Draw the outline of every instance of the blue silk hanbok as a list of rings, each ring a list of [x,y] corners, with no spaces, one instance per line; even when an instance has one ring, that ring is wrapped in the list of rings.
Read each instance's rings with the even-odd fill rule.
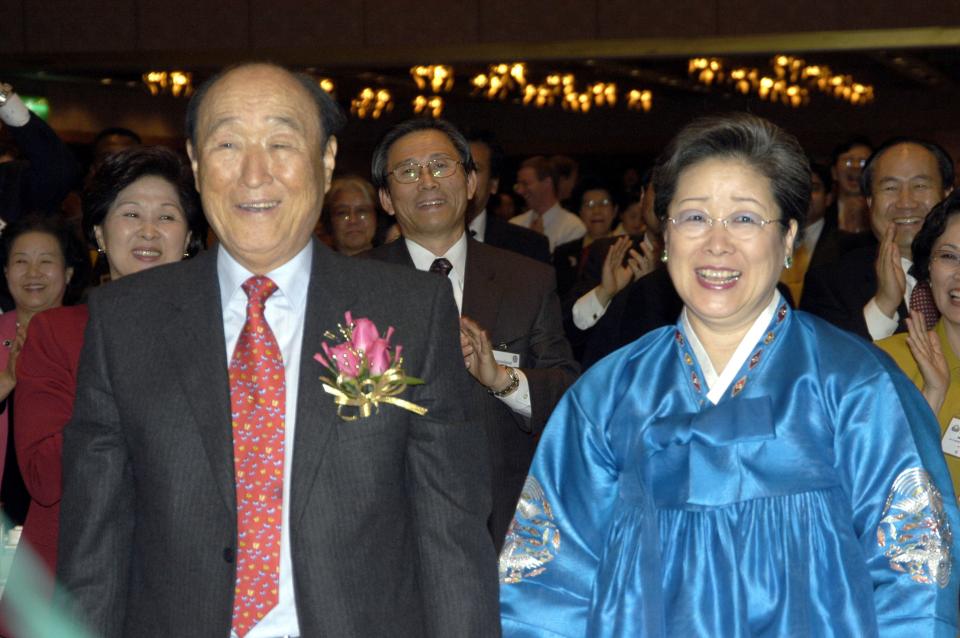
[[[649,334],[598,363],[565,395],[546,427],[499,560],[504,637],[852,637],[953,637],[957,634],[958,570],[950,531],[959,529],[956,502],[940,449],[936,419],[913,384],[876,348],[810,315],[783,306],[771,306],[770,324],[757,324],[760,338],[716,405],[708,399],[704,375],[681,323]]]

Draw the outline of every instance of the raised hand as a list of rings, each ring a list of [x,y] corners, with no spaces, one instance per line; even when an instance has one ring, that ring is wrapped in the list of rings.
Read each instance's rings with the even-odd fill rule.
[[[900,251],[894,240],[896,232],[895,224],[891,223],[886,230],[880,244],[876,267],[878,286],[877,292],[874,298],[880,310],[888,317],[892,317],[903,300],[906,290],[906,277],[900,261]]]
[[[923,386],[922,393],[936,415],[942,406],[950,383],[950,370],[942,350],[939,338],[935,331],[926,331],[924,317],[919,311],[914,310],[906,320],[908,331],[907,344],[917,364],[923,380]]]
[[[650,272],[653,268],[653,257],[645,244],[641,246],[642,255],[631,247],[632,239],[628,236],[621,236],[609,249],[603,263],[601,284],[596,289],[598,299],[602,305],[606,305],[612,298],[630,283]],[[626,255],[626,263],[623,262]]]
[[[498,364],[494,358],[492,345],[486,332],[474,321],[466,317],[461,317],[460,324],[461,346],[463,353],[465,365],[469,373],[484,386],[495,391],[501,390],[507,387],[511,380],[505,368]]]

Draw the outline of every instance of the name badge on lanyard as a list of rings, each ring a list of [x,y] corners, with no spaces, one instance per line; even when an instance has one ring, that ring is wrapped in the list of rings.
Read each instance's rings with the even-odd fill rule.
[[[941,443],[942,451],[946,454],[955,457],[960,458],[960,418],[953,417],[944,432]]]

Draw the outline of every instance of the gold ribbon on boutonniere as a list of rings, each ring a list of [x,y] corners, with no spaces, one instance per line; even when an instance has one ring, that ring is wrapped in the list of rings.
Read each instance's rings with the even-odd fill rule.
[[[328,370],[331,375],[320,377],[325,392],[333,396],[336,404],[338,417],[348,422],[368,417],[379,409],[381,403],[390,404],[422,416],[426,414],[428,410],[409,401],[397,397],[409,386],[423,384],[422,379],[406,376],[403,370],[402,346],[392,347],[389,342],[395,329],[391,326],[382,338],[371,320],[364,318],[353,320],[349,311],[345,314],[346,324],[337,325],[343,340],[332,346],[325,342],[321,345],[324,353],[315,353],[314,358]],[[345,414],[345,408],[357,408],[357,414]],[[328,331],[324,336],[333,342],[337,337]]]

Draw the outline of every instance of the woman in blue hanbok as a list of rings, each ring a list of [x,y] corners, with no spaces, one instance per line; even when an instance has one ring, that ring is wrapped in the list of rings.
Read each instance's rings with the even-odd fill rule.
[[[701,119],[685,128],[671,144],[655,173],[656,212],[666,223],[664,260],[685,308],[676,325],[649,334],[598,363],[565,395],[545,430],[500,558],[503,628],[505,637],[676,637],[956,636],[958,575],[951,533],[958,525],[956,502],[939,448],[937,421],[912,383],[869,344],[804,313],[790,310],[775,288],[782,268],[787,267],[809,200],[810,170],[795,138],[756,116]]]

